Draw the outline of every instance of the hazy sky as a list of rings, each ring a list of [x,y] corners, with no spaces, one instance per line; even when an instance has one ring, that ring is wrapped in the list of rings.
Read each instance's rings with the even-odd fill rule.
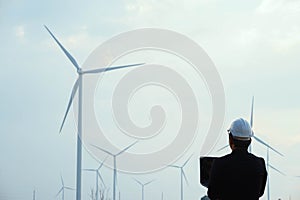
[[[300,112],[300,99],[299,88],[300,62],[298,54],[300,50],[300,0],[254,0],[250,1],[200,0],[175,1],[167,0],[90,1],[82,2],[69,1],[32,1],[13,0],[5,2],[0,0],[0,39],[1,45],[0,124],[2,128],[0,144],[0,200],[31,199],[33,188],[37,189],[37,199],[53,199],[60,188],[60,173],[64,177],[66,185],[75,187],[75,136],[76,128],[72,114],[68,118],[62,134],[58,133],[59,128],[76,75],[74,68],[47,33],[43,27],[45,23],[72,53],[81,64],[96,47],[116,34],[135,29],[149,27],[168,29],[184,34],[198,43],[207,53],[214,62],[223,82],[226,99],[226,116],[221,136],[212,154],[219,156],[229,152],[229,149],[216,153],[217,149],[225,145],[227,141],[226,130],[232,119],[239,117],[249,118],[251,96],[255,95],[255,114],[254,129],[258,136],[285,154],[284,159],[271,152],[270,160],[274,166],[286,173],[286,178],[270,170],[272,199],[288,199],[289,195],[294,199],[300,199],[300,179],[292,176],[299,176],[300,130],[299,126]],[[164,190],[165,199],[179,199],[179,172],[174,169],[165,170],[147,175],[138,175],[120,174],[118,185],[121,191],[122,199],[140,199],[140,187],[133,181],[132,177],[145,181],[156,179],[153,183],[146,188],[146,199],[158,199]],[[197,199],[205,193],[206,189],[199,185],[198,174],[198,148],[196,143],[176,164],[181,164],[193,152],[193,158],[186,169],[190,185],[185,187],[186,199]],[[94,175],[83,171],[83,199],[88,199],[89,188],[94,187]],[[85,150],[83,156],[83,167],[95,168],[97,164]],[[111,187],[112,171],[108,168],[104,168],[102,173],[108,187]],[[266,149],[259,144],[253,143],[254,154],[265,157]],[[74,192],[67,191],[66,199],[74,199]],[[209,96],[204,92],[203,102],[209,101]],[[204,109],[204,113],[210,116],[208,111]]]

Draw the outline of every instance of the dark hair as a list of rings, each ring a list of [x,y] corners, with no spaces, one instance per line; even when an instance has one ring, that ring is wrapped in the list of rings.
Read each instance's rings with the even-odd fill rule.
[[[236,148],[247,149],[249,146],[251,142],[251,139],[247,141],[244,141],[235,139],[231,133],[229,133],[229,137],[231,137],[234,144]]]

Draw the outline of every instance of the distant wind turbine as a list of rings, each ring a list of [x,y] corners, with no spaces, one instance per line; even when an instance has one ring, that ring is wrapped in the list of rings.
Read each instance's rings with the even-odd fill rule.
[[[99,184],[98,182],[100,181],[98,181],[100,177],[100,179],[105,188],[105,184],[103,179],[99,171],[103,165],[105,161],[108,158],[105,158],[100,164],[97,169],[82,169],[85,171],[91,172],[95,172],[96,182],[96,189],[95,200],[99,200]]]
[[[154,180],[144,183],[143,183],[136,179],[134,179],[142,188],[142,200],[144,200],[144,188],[147,184],[148,185],[154,181]]]
[[[253,138],[260,143],[273,151],[282,156],[285,156],[282,154],[274,148],[272,147],[268,144],[262,140],[258,137],[254,135],[254,134],[253,132],[252,138]],[[253,127],[253,119],[254,103],[254,95],[252,98],[251,110],[250,117],[250,123],[252,129]],[[230,145],[227,145],[217,150],[218,152],[228,147]],[[250,154],[252,151],[251,143],[250,142],[249,149]]]
[[[76,190],[70,187],[65,186],[64,183],[63,177],[61,175],[61,179],[62,187],[61,188],[56,195],[56,198],[61,192],[62,196],[62,200],[64,200],[65,194],[65,189],[70,190]]]
[[[104,68],[95,69],[83,71],[82,69],[75,59],[64,47],[48,28],[48,27],[44,25],[44,26],[49,33],[61,49],[71,62],[74,66],[77,71],[78,77],[73,87],[66,111],[60,128],[59,132],[61,132],[63,127],[70,108],[72,104],[74,97],[77,91],[78,91],[79,95],[78,96],[78,118],[77,123],[78,121],[77,130],[78,131],[77,138],[77,165],[76,186],[76,200],[81,200],[81,187],[82,157],[82,145],[81,141],[82,131],[82,81],[83,83],[82,78],[84,74],[95,74],[129,67],[137,66],[143,64],[133,64],[129,65],[119,66]]]
[[[191,155],[184,163],[182,166],[174,165],[169,165],[169,167],[172,167],[180,169],[181,175],[181,199],[182,200],[184,199],[184,191],[183,184],[183,180],[184,178],[186,182],[188,185],[188,181],[186,175],[184,171],[184,168],[191,158],[193,156]]]
[[[113,157],[114,166],[113,175],[113,200],[116,200],[116,190],[117,174],[117,164],[116,160],[117,156],[121,155],[123,153],[137,143],[139,141],[137,141],[132,144],[128,146],[119,152],[115,154],[112,153],[95,145],[91,145],[94,147],[102,151],[103,152],[104,152]]]
[[[162,192],[161,196],[161,200],[165,199],[164,198],[164,193]]]

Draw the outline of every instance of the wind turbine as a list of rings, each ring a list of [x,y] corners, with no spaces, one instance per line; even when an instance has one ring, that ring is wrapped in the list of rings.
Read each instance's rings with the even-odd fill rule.
[[[63,178],[61,175],[61,179],[62,187],[61,188],[56,195],[56,198],[61,192],[62,194],[62,200],[64,200],[65,194],[65,189],[71,190],[75,190],[73,188],[65,186],[64,183]]]
[[[254,135],[254,134],[253,132],[252,136],[254,139],[263,145],[272,150],[278,154],[282,156],[285,156],[282,154],[274,148],[272,147],[268,144],[262,140],[258,137]],[[250,117],[250,123],[252,129],[253,127],[253,118],[254,102],[254,95],[252,98],[251,110]],[[230,145],[227,145],[223,147],[216,151],[218,151],[218,152],[228,147]],[[251,143],[250,142],[249,149],[250,154],[252,151]]]
[[[184,197],[183,184],[183,180],[184,178],[186,182],[188,185],[188,181],[183,168],[184,168],[191,158],[193,156],[191,155],[184,163],[182,166],[174,165],[169,165],[169,167],[172,167],[180,169],[181,175],[181,200],[185,199],[182,197]]]
[[[117,165],[116,161],[117,156],[121,155],[123,153],[137,143],[139,141],[137,141],[132,144],[128,146],[119,152],[115,154],[112,153],[95,145],[91,145],[98,149],[102,151],[103,152],[104,152],[113,157],[114,168],[113,173],[113,200],[116,200],[116,190],[117,174]]]
[[[144,183],[143,183],[136,179],[134,179],[140,186],[141,184],[142,190],[142,200],[144,200],[144,188],[147,184],[148,185],[154,181],[154,180]]]
[[[105,161],[108,158],[105,158],[100,164],[97,169],[82,169],[85,171],[91,172],[95,172],[96,182],[96,192],[95,197],[96,199],[94,200],[98,200],[99,199],[98,194],[99,196],[99,185],[98,183],[99,177],[105,188],[105,184],[103,179],[99,171],[103,165]]]
[[[48,27],[44,25],[44,26],[51,36],[71,62],[77,71],[78,77],[74,84],[68,104],[67,109],[64,116],[59,132],[61,132],[63,127],[70,108],[72,104],[74,97],[77,91],[78,91],[78,118],[77,133],[78,131],[77,138],[77,165],[76,186],[76,200],[81,200],[81,181],[82,163],[81,165],[82,159],[82,142],[81,144],[82,129],[82,78],[84,74],[93,74],[120,69],[130,67],[137,66],[143,64],[133,64],[129,65],[119,66],[104,68],[95,69],[83,71],[82,69],[75,59],[64,47],[48,28]]]

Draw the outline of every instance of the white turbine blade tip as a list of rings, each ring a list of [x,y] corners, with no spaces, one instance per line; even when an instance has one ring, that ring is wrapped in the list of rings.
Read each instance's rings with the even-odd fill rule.
[[[44,25],[44,26],[52,37],[56,42],[57,44],[68,58],[77,70],[81,69],[80,68],[77,62],[73,56],[68,52],[60,42],[54,35],[47,26]]]

